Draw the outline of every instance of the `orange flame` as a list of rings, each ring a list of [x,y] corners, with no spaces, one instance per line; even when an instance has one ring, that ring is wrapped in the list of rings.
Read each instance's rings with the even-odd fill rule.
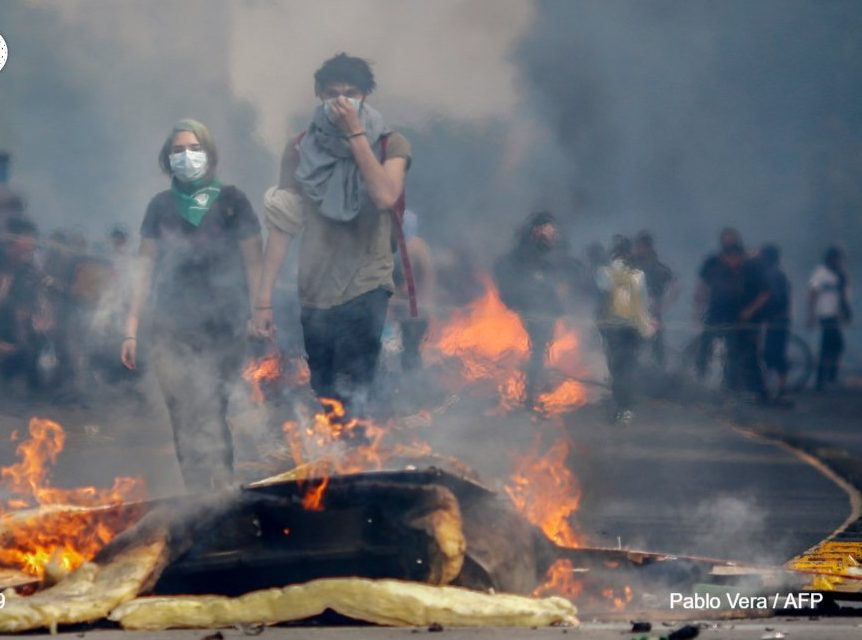
[[[549,595],[560,595],[572,599],[576,598],[583,592],[583,583],[575,578],[574,568],[571,561],[567,559],[559,559],[549,568],[546,574],[546,581],[532,592],[533,597],[543,597]]]
[[[16,451],[21,460],[16,464],[0,469],[0,476],[11,493],[33,495],[39,502],[39,494],[48,483],[49,465],[55,464],[65,444],[65,433],[60,425],[49,420],[34,418],[29,423],[30,438],[19,445]]]
[[[310,510],[321,510],[330,475],[382,470],[388,461],[397,456],[417,457],[431,454],[431,447],[423,443],[403,444],[386,442],[386,437],[393,431],[392,427],[384,427],[372,421],[348,416],[343,404],[336,399],[320,398],[323,410],[315,414],[312,420],[304,427],[294,421],[284,422],[283,431],[295,465],[310,464],[305,474],[305,478],[321,478],[321,483],[309,488],[303,497],[303,505]]]
[[[278,382],[288,386],[303,386],[308,384],[310,380],[310,371],[304,358],[290,358],[286,363],[279,352],[272,352],[260,358],[250,360],[243,371],[243,377],[250,386],[252,401],[257,404],[262,404],[265,400],[262,385]]]
[[[555,543],[569,547],[577,547],[581,545],[581,540],[572,527],[568,518],[579,508],[580,498],[580,488],[574,475],[567,466],[569,447],[568,442],[561,437],[542,455],[539,440],[534,445],[532,451],[517,459],[518,467],[512,477],[510,483],[505,489],[515,506],[528,521],[540,528]]]
[[[279,353],[274,352],[266,355],[260,358],[252,359],[246,366],[243,371],[243,377],[249,384],[251,388],[251,394],[253,402],[261,405],[264,401],[264,395],[261,387],[261,383],[266,382],[272,382],[279,379],[283,375],[282,359]]]
[[[297,387],[309,384],[310,380],[310,371],[307,362],[304,358],[296,357],[288,360],[286,370],[284,373],[285,383],[288,385]]]
[[[29,424],[30,437],[17,446],[19,462],[0,469],[5,491],[16,496],[6,501],[4,508],[18,510],[36,506],[41,507],[31,513],[5,513],[0,520],[0,566],[15,567],[39,577],[43,576],[49,560],[63,570],[71,570],[93,557],[107,542],[142,515],[142,509],[118,508],[126,502],[145,499],[147,494],[143,478],[117,477],[109,490],[90,487],[63,489],[52,487],[50,481],[50,466],[55,464],[65,444],[65,433],[60,425],[50,420],[32,418]],[[95,509],[91,511],[77,510],[69,507],[85,507]],[[50,509],[63,504],[64,509]]]
[[[560,371],[569,376],[583,375],[583,369],[579,362],[579,355],[580,341],[577,334],[564,320],[560,319],[555,324],[554,335],[546,356],[546,364],[551,367]]]
[[[330,479],[327,475],[317,486],[311,489],[304,495],[303,502],[303,508],[309,511],[323,511],[323,496],[329,484]]]
[[[521,371],[517,370],[512,372],[498,385],[497,389],[499,396],[498,409],[504,412],[510,411],[524,404],[527,398],[526,385],[526,375]]]
[[[64,573],[75,569],[92,558],[119,533],[126,529],[144,514],[145,508],[141,503],[129,505],[79,511],[69,510],[39,510],[26,515],[8,513],[0,517],[0,566],[15,568],[38,578],[43,578],[49,563]]]
[[[623,588],[622,593],[618,593],[615,589],[609,587],[602,590],[602,595],[605,599],[609,600],[616,610],[625,610],[627,606],[633,598],[633,589],[627,585]]]
[[[462,380],[475,386],[475,392],[496,392],[499,398],[498,411],[505,412],[522,405],[526,397],[524,376],[521,367],[529,356],[529,338],[518,315],[504,305],[490,277],[483,276],[485,294],[465,308],[456,310],[441,331],[434,344],[436,351],[445,358],[453,359],[458,362]],[[463,385],[456,381],[459,388]]]
[[[544,415],[558,415],[570,410],[575,407],[584,405],[587,400],[586,394],[584,388],[579,382],[572,380],[564,380],[557,388],[550,392],[538,396],[537,403],[537,407]]]
[[[604,610],[609,603],[616,611],[622,611],[626,609],[633,599],[633,590],[631,586],[626,585],[621,589],[610,586],[600,588],[590,582],[588,575],[585,580],[578,578],[578,573],[569,559],[559,559],[547,570],[545,582],[534,590],[531,595],[535,597],[545,597],[551,595],[563,596],[571,600],[581,600],[584,607],[590,610]]]
[[[456,310],[432,341],[434,351],[441,356],[458,362],[462,381],[474,385],[474,390],[481,392],[492,390],[498,394],[498,411],[507,412],[523,405],[526,399],[526,383],[523,369],[530,356],[530,341],[520,317],[503,303],[491,278],[485,274],[482,278],[485,289],[484,295],[463,309]],[[561,320],[555,323],[554,336],[548,348],[545,360],[546,367],[555,369],[568,377],[581,373],[578,358],[579,341],[576,333]],[[586,400],[586,391],[575,380],[565,380],[538,402],[538,409],[547,415],[558,415],[583,404]],[[464,385],[458,381],[459,389]]]
[[[518,315],[506,307],[500,298],[496,288],[488,276],[483,276],[485,294],[462,310],[456,310],[449,322],[443,329],[436,346],[446,356],[461,358],[464,377],[469,380],[477,380],[495,376],[499,366],[506,360],[522,361],[529,356],[529,338]]]

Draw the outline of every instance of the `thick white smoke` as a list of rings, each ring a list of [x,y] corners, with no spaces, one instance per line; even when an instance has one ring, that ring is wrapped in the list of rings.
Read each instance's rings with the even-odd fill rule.
[[[277,158],[289,133],[302,125],[315,104],[312,74],[325,59],[342,50],[372,60],[380,89],[371,99],[393,125],[421,130],[438,121],[467,123],[481,131],[496,122],[518,119],[517,67],[512,52],[532,22],[533,3],[516,0],[301,1],[133,0],[117,3],[100,0],[13,0],[3,5],[2,27],[11,49],[10,61],[0,78],[3,100],[0,145],[13,153],[13,176],[31,203],[31,213],[46,226],[79,226],[94,233],[119,220],[136,229],[149,197],[167,184],[154,162],[163,137],[174,120],[191,115],[209,124],[222,154],[222,177],[243,187],[254,201],[275,178]]]
[[[521,0],[410,0],[402,2],[387,0],[323,0],[315,2],[261,2],[230,6],[230,80],[237,94],[254,105],[260,116],[258,131],[274,151],[280,151],[286,127],[305,117],[314,103],[312,75],[322,61],[341,50],[371,60],[380,86],[370,101],[382,105],[390,121],[421,128],[437,117],[481,124],[489,119],[512,118],[517,104],[517,68],[512,58],[513,49],[532,21],[532,4]]]

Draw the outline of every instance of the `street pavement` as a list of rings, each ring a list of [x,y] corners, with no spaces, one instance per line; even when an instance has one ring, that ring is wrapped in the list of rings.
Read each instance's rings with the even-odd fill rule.
[[[770,441],[784,442],[809,452],[847,461],[846,469],[857,468],[862,456],[862,438],[853,427],[861,394],[850,389],[827,397],[803,395],[796,410],[728,408],[710,400],[642,399],[635,422],[625,427],[608,424],[606,407],[598,400],[557,422],[521,412],[498,416],[468,398],[458,399],[421,432],[439,454],[457,456],[476,468],[488,485],[501,490],[515,465],[515,456],[529,450],[537,436],[548,442],[566,436],[572,448],[568,461],[579,483],[582,501],[573,523],[588,545],[714,557],[757,564],[780,564],[827,537],[851,515],[852,488],[839,486],[824,467]],[[56,419],[67,429],[68,443],[52,475],[56,486],[109,485],[115,475],[144,475],[155,498],[181,491],[170,431],[159,402],[112,397],[89,406],[4,402],[0,417],[0,465],[14,461],[14,446],[8,438],[12,431],[25,432],[28,418],[34,415]],[[700,637],[767,638],[783,630],[799,639],[862,637],[860,620],[842,619],[819,620],[770,618],[766,620],[714,622],[715,628],[702,628]],[[628,624],[586,622],[580,629],[511,630],[444,630],[452,638],[513,638],[570,635],[574,637],[606,638],[627,636]],[[426,631],[354,627],[325,629],[265,629],[264,638],[397,637]],[[116,638],[203,638],[208,634],[201,631],[138,634],[89,629],[85,636],[105,640]],[[246,407],[234,420],[248,424],[263,421],[260,409]],[[681,623],[662,628],[659,611],[652,637],[662,637]],[[239,632],[227,630],[224,638],[246,637]],[[830,464],[840,475],[847,471]],[[753,431],[769,439],[751,437]]]
[[[809,391],[797,396],[795,409],[790,412],[777,412],[753,408],[738,417],[738,422],[765,436],[778,439],[808,452],[837,472],[842,477],[858,488],[862,488],[862,376],[848,379],[845,386],[820,393]]]
[[[759,620],[708,621],[697,623],[656,623],[651,632],[631,632],[632,624],[627,622],[603,623],[587,623],[571,628],[516,629],[508,628],[458,628],[434,630],[418,628],[340,627],[335,628],[281,627],[266,628],[258,637],[264,640],[385,640],[415,639],[422,636],[443,640],[580,640],[661,639],[689,624],[698,627],[698,637],[707,640],[729,639],[742,640],[847,640],[862,637],[862,618],[822,619],[780,619],[770,618]],[[248,633],[234,628],[219,631],[179,630],[160,632],[127,632],[115,630],[96,630],[76,635],[93,640],[237,640],[250,638]],[[39,634],[26,637],[40,640],[58,637]]]

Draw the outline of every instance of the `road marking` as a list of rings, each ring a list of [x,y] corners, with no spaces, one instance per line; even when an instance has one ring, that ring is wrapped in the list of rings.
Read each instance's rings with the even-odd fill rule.
[[[836,591],[852,593],[862,592],[862,540],[836,540],[838,536],[845,532],[848,527],[862,518],[862,493],[822,461],[814,456],[783,441],[729,422],[732,429],[744,436],[753,440],[774,445],[790,453],[816,469],[822,475],[838,486],[847,494],[850,505],[850,513],[843,523],[825,539],[804,552],[788,561],[785,565],[787,569],[814,574],[809,584],[802,588],[820,591]]]

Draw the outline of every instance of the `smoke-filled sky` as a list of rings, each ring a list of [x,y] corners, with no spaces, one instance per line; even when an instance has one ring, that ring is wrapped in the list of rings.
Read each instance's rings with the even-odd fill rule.
[[[574,0],[569,2],[513,0],[123,0],[4,0],[0,6],[0,31],[9,44],[10,60],[0,75],[0,147],[13,152],[13,179],[29,200],[33,216],[46,228],[62,225],[100,234],[116,220],[136,229],[149,197],[167,185],[154,160],[164,135],[178,117],[194,116],[209,124],[221,149],[222,179],[244,188],[258,207],[263,189],[275,180],[277,159],[288,133],[301,127],[315,104],[311,74],[325,58],[342,50],[371,59],[381,88],[369,101],[413,140],[415,158],[407,196],[432,241],[472,244],[484,259],[510,242],[510,227],[531,209],[550,206],[569,222],[574,246],[648,226],[678,268],[693,271],[692,261],[713,246],[716,231],[727,223],[739,226],[752,244],[767,240],[783,242],[791,269],[807,270],[829,239],[862,240],[860,171],[862,167],[862,11],[854,0],[689,0]]]
[[[566,151],[570,183],[582,196],[585,209],[595,217],[611,219],[613,228],[654,227],[664,246],[713,241],[715,231],[724,224],[738,225],[751,243],[777,239],[794,252],[811,242],[814,246],[799,259],[812,259],[822,251],[819,244],[853,230],[860,238],[858,177],[862,164],[862,90],[857,80],[862,62],[862,12],[857,2],[797,0],[725,0],[721,2],[582,0],[541,3],[537,20],[518,50],[526,86]],[[847,194],[825,193],[828,184]],[[853,203],[841,199],[852,194]]]

